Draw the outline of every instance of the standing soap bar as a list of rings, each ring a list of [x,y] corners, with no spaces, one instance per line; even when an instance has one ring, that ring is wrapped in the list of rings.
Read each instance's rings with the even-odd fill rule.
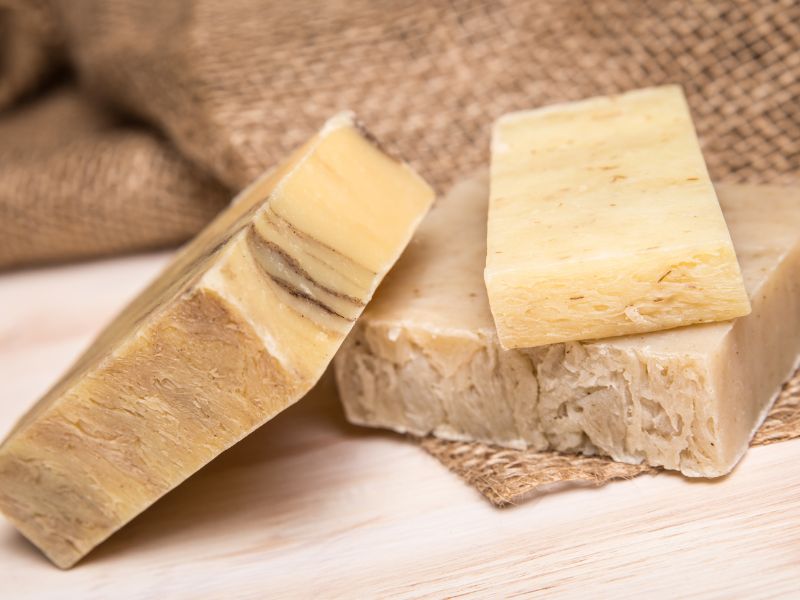
[[[17,425],[0,447],[0,508],[19,530],[61,567],[69,567],[101,541],[231,445],[300,398],[317,381],[389,268],[398,258],[432,201],[433,192],[409,167],[385,155],[347,114],[332,119],[317,136],[292,154],[285,163],[255,183],[178,255],[162,275],[115,319],[71,369]]]
[[[667,86],[504,115],[493,129],[485,282],[499,338],[504,348],[530,347],[558,342],[599,338],[666,329],[689,324],[726,320],[751,312],[731,239],[703,159],[683,93],[678,86]]]

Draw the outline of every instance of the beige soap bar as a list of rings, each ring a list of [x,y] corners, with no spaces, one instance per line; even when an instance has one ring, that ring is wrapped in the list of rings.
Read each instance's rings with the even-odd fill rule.
[[[719,186],[720,197],[742,265],[744,278],[753,306],[753,314],[736,320],[589,342],[567,342],[530,349],[503,350],[497,338],[481,276],[488,188],[484,177],[462,183],[437,204],[343,346],[335,361],[338,386],[349,419],[354,423],[455,440],[482,441],[515,448],[546,449],[608,455],[619,461],[665,466],[691,476],[719,476],[729,471],[738,461],[800,354],[800,190],[749,186]]]
[[[346,113],[330,121],[318,134],[277,169],[257,181],[175,258],[162,275],[118,316],[70,370],[18,424],[0,448],[0,508],[19,530],[61,567],[71,566],[101,541],[231,445],[300,398],[317,381],[389,268],[398,258],[433,199],[433,192],[411,169],[382,153]]]
[[[507,348],[529,347],[564,341],[582,340],[659,330],[695,323],[719,321],[747,314],[750,308],[731,240],[702,156],[683,94],[678,86],[668,86],[505,115],[496,124],[493,131],[485,280],[491,308],[502,345]]]

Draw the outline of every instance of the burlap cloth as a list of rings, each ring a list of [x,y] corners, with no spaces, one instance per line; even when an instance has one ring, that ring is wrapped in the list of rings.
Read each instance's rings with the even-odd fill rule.
[[[486,161],[491,120],[505,111],[667,82],[682,82],[688,95],[712,175],[718,180],[796,182],[800,166],[800,4],[795,0],[688,1],[666,0],[538,0],[534,1],[394,0],[0,0],[0,61],[0,268],[175,244],[189,237],[222,207],[229,196],[311,134],[332,112],[351,107],[388,146],[409,160],[441,190],[459,175]]]
[[[331,113],[352,108],[383,142],[404,157],[441,190],[459,176],[486,162],[490,122],[505,111],[675,81],[685,87],[712,176],[717,180],[786,183],[799,181],[800,155],[800,4],[795,0],[686,1],[682,0],[539,0],[533,1],[249,0],[0,0],[0,77],[0,268],[172,245],[190,237],[225,204],[229,196],[311,134]],[[532,456],[479,446],[426,441],[423,445],[498,503],[516,500],[539,482],[631,476],[642,470],[597,459]],[[777,421],[792,432],[800,430],[797,422],[781,417]]]

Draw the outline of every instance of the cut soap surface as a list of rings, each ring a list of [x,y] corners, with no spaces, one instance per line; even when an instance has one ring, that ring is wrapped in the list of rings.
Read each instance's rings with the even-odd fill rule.
[[[485,175],[459,184],[433,208],[407,250],[351,333],[335,360],[337,379],[346,414],[353,423],[454,440],[479,441],[511,447],[607,455],[619,461],[663,466],[691,476],[719,476],[731,470],[741,456],[783,382],[791,373],[800,352],[800,191],[760,186],[719,186],[720,198],[742,265],[744,280],[753,305],[753,313],[733,321],[696,325],[664,331],[585,342],[566,342],[529,349],[504,350],[498,341],[482,277],[488,185]]]
[[[719,321],[747,314],[750,308],[730,236],[707,172],[683,94],[675,85],[505,115],[493,127],[491,185],[485,278],[490,304],[501,343],[507,348],[528,347],[564,341],[591,339],[665,329],[694,323]]]
[[[0,508],[19,529],[60,567],[70,566],[117,529],[235,442],[301,397],[321,375],[388,269],[395,263],[433,199],[433,192],[411,169],[382,153],[347,114],[332,119],[317,136],[292,154],[286,162],[254,183],[224,212],[179,253],[162,274],[112,322],[71,369],[19,423],[0,447]]]

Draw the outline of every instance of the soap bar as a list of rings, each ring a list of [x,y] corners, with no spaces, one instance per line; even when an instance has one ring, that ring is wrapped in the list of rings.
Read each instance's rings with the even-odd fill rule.
[[[485,282],[500,341],[505,348],[529,347],[564,341],[592,339],[666,329],[695,323],[719,321],[747,314],[750,308],[733,246],[704,162],[681,88],[668,86],[505,115],[493,129]]]
[[[719,186],[720,198],[739,256],[754,312],[735,320],[586,342],[566,342],[528,349],[503,350],[497,338],[482,278],[488,186],[485,176],[461,183],[432,209],[403,257],[381,287],[335,359],[338,387],[348,418],[353,423],[454,440],[486,442],[512,448],[602,454],[620,461],[661,466],[692,476],[716,477],[730,471],[745,451],[752,436],[769,409],[783,381],[792,373],[800,351],[800,190],[749,186]]]
[[[110,324],[71,369],[17,425],[0,447],[0,508],[14,524],[56,564],[68,568],[100,542],[231,445],[300,398],[317,381],[389,268],[398,258],[434,198],[431,188],[404,164],[384,154],[348,113],[331,119],[315,137],[291,155],[286,162],[251,185],[234,203],[183,249],[161,275]]]

